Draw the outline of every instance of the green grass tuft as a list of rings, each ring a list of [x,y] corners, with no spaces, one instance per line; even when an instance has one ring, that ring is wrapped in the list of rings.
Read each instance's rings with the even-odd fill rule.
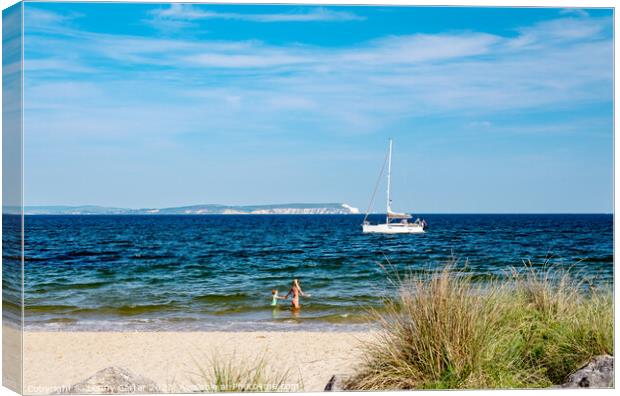
[[[299,383],[289,383],[289,371],[278,372],[269,368],[264,358],[259,358],[252,361],[237,359],[233,356],[225,360],[217,354],[212,354],[208,367],[205,367],[197,363],[198,372],[193,382],[196,389],[200,392],[288,392],[301,390]]]
[[[613,299],[610,291],[588,288],[586,283],[575,281],[568,273],[552,269],[538,270],[528,266],[523,274],[514,270],[508,280],[492,279],[483,283],[474,281],[471,276],[448,265],[439,273],[413,275],[398,281],[399,291],[398,298],[388,303],[387,311],[375,315],[382,329],[376,339],[364,345],[364,360],[357,373],[346,386],[350,389],[370,390],[423,389],[522,388],[537,388],[562,383],[569,374],[580,367],[595,355],[613,354]]]

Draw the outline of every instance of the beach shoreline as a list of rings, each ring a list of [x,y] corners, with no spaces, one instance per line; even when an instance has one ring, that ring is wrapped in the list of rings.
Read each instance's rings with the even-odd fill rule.
[[[290,391],[322,391],[333,374],[351,374],[361,358],[359,344],[372,338],[374,332],[284,331],[252,331],[230,332],[216,331],[182,332],[167,331],[159,332],[98,332],[24,331],[24,393],[29,394],[49,394],[69,387],[90,377],[98,371],[112,366],[125,368],[136,374],[153,380],[161,391],[178,393],[195,391],[201,382],[199,376],[200,368],[209,370],[213,356],[225,362],[249,363],[263,359],[272,373],[288,373],[286,384]]]

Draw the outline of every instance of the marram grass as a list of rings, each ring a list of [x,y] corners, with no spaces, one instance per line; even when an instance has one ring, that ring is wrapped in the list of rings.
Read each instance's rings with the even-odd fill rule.
[[[485,283],[476,282],[466,272],[456,271],[449,265],[439,273],[411,276],[398,280],[399,291],[398,298],[390,302],[386,311],[375,315],[382,328],[377,337],[363,346],[364,359],[357,372],[347,385],[348,389],[369,390],[425,389],[537,388],[562,383],[569,374],[580,367],[595,355],[613,353],[613,298],[610,290],[596,290],[571,277],[568,273],[553,269],[535,270],[530,266],[523,272],[512,271],[508,280],[493,279]]]
[[[303,382],[289,382],[289,372],[276,371],[269,367],[264,357],[255,359],[251,361],[233,357],[224,358],[215,352],[210,358],[207,366],[196,363],[198,371],[193,380],[194,386],[199,392],[232,392],[236,393],[245,392],[290,392],[303,390]]]

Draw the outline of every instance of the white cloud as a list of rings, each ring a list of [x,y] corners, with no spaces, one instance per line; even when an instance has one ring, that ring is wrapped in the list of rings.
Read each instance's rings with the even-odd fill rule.
[[[207,52],[189,56],[179,59],[189,65],[219,68],[267,68],[282,65],[286,65],[290,66],[298,63],[302,63],[306,61],[303,57],[289,55],[284,52],[276,51],[266,51],[259,54],[242,54],[220,53]]]
[[[56,72],[60,70],[64,72],[79,73],[91,73],[96,72],[96,68],[87,66],[75,61],[61,59],[47,58],[45,59],[25,59],[24,64],[25,70],[30,72],[39,71],[43,71]]]
[[[569,43],[578,40],[595,40],[604,37],[606,29],[611,28],[611,20],[608,18],[560,18],[555,20],[544,21],[534,25],[517,29],[519,36],[511,41],[511,47],[519,49],[530,47],[539,47],[543,45]]]
[[[563,15],[575,15],[581,17],[588,17],[589,13],[585,10],[580,8],[565,8],[561,10],[560,9],[560,14]]]
[[[489,121],[473,121],[469,123],[468,122],[467,127],[477,129],[486,129],[490,128],[493,124]]]
[[[47,10],[31,7],[26,7],[24,10],[24,26],[36,26],[36,29],[41,32],[52,33],[60,32],[61,33],[66,32],[74,20],[82,17],[82,14],[75,12],[59,13]]]
[[[328,22],[365,20],[365,18],[349,12],[338,11],[322,8],[314,8],[305,12],[299,12],[268,14],[234,13],[220,12],[208,10],[200,9],[188,4],[182,4],[174,3],[168,8],[158,9],[151,13],[159,20],[190,20],[215,19],[238,20],[264,23],[277,22]]]
[[[73,18],[73,16],[35,8],[29,8],[25,15],[25,21],[26,25],[34,25],[40,28],[46,26],[54,26],[60,23],[65,22]]]
[[[397,36],[376,40],[366,47],[343,51],[339,59],[344,62],[352,62],[366,64],[413,64],[425,62],[440,61],[456,58],[461,58],[489,53],[493,45],[501,41],[499,37],[488,34],[470,33],[462,34],[440,34],[436,35],[420,34],[405,36]]]
[[[496,113],[561,108],[611,100],[612,62],[612,42],[603,32],[609,25],[609,19],[591,18],[586,19],[562,18],[519,29],[517,37],[506,37],[478,32],[457,32],[384,37],[344,48],[290,44],[272,45],[258,41],[221,41],[125,36],[86,32],[57,25],[54,38],[35,35],[28,39],[29,49],[39,54],[36,60],[27,60],[27,92],[31,106],[39,110],[52,109],[63,116],[40,123],[80,136],[88,119],[102,120],[90,131],[137,134],[149,129],[150,134],[172,135],[197,130],[231,134],[246,132],[249,123],[260,134],[289,133],[297,128],[319,130],[325,133],[356,134],[380,131],[413,117],[453,117],[466,113],[469,119],[485,119]],[[85,77],[75,73],[90,69],[98,70],[97,78],[88,78],[88,85],[69,90],[57,85]],[[69,125],[67,119],[78,120]]]

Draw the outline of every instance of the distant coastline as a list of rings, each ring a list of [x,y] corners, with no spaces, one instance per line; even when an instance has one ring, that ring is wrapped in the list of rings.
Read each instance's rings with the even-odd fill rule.
[[[360,214],[359,209],[344,203],[318,203],[314,204],[298,203],[291,204],[249,205],[232,205],[208,204],[163,208],[153,208],[131,209],[90,205],[74,206],[55,205],[51,206],[26,206],[23,214],[30,215],[153,215],[183,214],[190,215],[207,215],[211,214],[240,215],[283,214]]]

